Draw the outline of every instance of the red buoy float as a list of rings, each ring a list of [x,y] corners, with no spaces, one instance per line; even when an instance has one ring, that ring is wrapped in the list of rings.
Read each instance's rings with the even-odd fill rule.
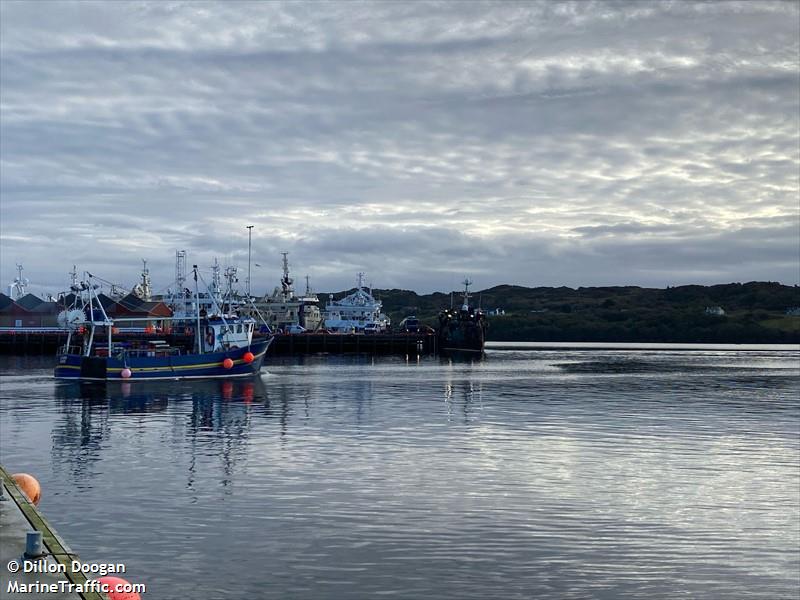
[[[106,585],[108,590],[107,595],[110,600],[141,600],[141,597],[139,593],[132,591],[123,591],[127,589],[131,589],[131,584],[127,580],[117,577],[109,576],[105,576],[96,580],[100,583]]]
[[[222,366],[226,369],[231,369],[234,365],[234,364],[233,360],[229,358],[225,358],[222,364]]]
[[[254,358],[255,358],[253,353],[248,351],[248,352],[244,353],[242,357],[245,363],[249,364],[253,362]]]
[[[12,474],[12,478],[25,495],[34,505],[38,505],[41,498],[41,487],[38,481],[32,476],[26,473]]]
[[[123,368],[120,374],[123,379],[127,379],[131,377],[132,373],[131,369],[127,368]]]

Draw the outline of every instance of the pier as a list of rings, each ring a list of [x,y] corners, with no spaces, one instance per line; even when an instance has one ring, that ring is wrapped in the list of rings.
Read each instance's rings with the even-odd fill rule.
[[[422,355],[437,353],[435,332],[425,330],[424,332],[365,334],[339,334],[317,333],[284,334],[276,335],[268,354],[281,355],[325,353],[337,354],[352,353],[377,354]],[[67,341],[67,334],[64,330],[37,328],[6,328],[0,331],[0,353],[9,354],[55,354],[57,349]],[[115,341],[153,340],[157,339],[165,341],[172,345],[191,345],[194,338],[179,334],[162,334],[157,332],[153,334],[114,334]]]
[[[350,353],[379,354],[421,355],[436,353],[436,334],[431,332],[411,333],[359,334],[331,334],[309,333],[281,335],[276,335],[269,353],[281,355],[325,353],[341,354]]]
[[[64,600],[108,600],[108,596],[100,591],[86,590],[93,587],[83,573],[72,571],[72,562],[79,559],[58,535],[42,514],[27,498],[4,468],[0,466],[0,564],[3,573],[0,595],[1,600],[23,597],[36,598],[50,598]],[[19,571],[13,572],[12,563],[19,566]],[[31,532],[39,535],[29,536]]]

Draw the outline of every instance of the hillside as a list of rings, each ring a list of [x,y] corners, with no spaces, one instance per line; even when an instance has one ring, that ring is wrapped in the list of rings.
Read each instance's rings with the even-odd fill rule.
[[[787,309],[800,307],[800,288],[771,282],[751,282],[708,286],[692,285],[660,289],[633,287],[531,288],[503,285],[475,292],[473,300],[487,310],[501,308],[506,315],[489,317],[488,340],[549,341],[604,341],[742,343],[800,343],[800,316],[787,316]],[[450,305],[450,294],[438,293],[421,296],[410,290],[374,290],[394,323],[413,313],[424,322],[436,327],[436,315],[440,309]],[[706,307],[721,307],[726,314],[720,316],[706,313]],[[460,304],[460,295],[455,295],[455,303]]]

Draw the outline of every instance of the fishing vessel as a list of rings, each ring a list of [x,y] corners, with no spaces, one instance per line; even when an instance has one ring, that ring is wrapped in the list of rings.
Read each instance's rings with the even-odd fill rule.
[[[293,287],[294,281],[289,274],[288,252],[282,252],[283,260],[283,273],[280,283],[280,287],[276,287],[271,295],[266,295],[254,302],[255,311],[257,316],[261,317],[268,326],[274,330],[280,330],[284,332],[307,331],[317,331],[323,323],[319,306],[319,299],[311,290],[308,277],[306,277],[306,287],[305,294],[298,296]]]
[[[254,338],[256,320],[226,310],[213,292],[206,295],[210,300],[209,310],[200,309],[200,295],[197,289],[198,274],[196,264],[193,268],[195,283],[194,303],[195,313],[192,320],[184,313],[176,322],[181,324],[183,335],[175,338],[187,340],[185,344],[172,344],[149,337],[139,340],[115,342],[113,336],[120,322],[152,320],[138,318],[110,319],[99,299],[97,291],[99,287],[88,272],[85,281],[73,286],[75,304],[67,313],[73,317],[65,322],[68,332],[66,344],[59,350],[54,374],[56,378],[91,380],[144,380],[251,376],[260,370],[273,337]],[[172,322],[174,317],[164,317],[161,321]]]
[[[483,353],[487,323],[484,313],[478,308],[471,307],[469,303],[470,296],[469,287],[472,283],[468,278],[463,281],[464,288],[462,306],[457,310],[452,307],[441,311],[438,316],[439,323],[438,336],[438,347],[441,352]]]
[[[363,284],[364,273],[357,273],[358,284],[354,292],[339,300],[334,300],[333,294],[329,294],[329,299],[322,314],[325,328],[330,331],[339,333],[362,332],[366,329],[375,332],[382,332],[388,330],[390,323],[389,317],[381,312],[382,308],[382,302],[374,297],[371,289],[366,289]]]

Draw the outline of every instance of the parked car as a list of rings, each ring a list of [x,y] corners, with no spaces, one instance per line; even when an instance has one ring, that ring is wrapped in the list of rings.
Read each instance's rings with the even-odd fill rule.
[[[298,334],[306,332],[306,329],[299,325],[294,324],[292,325],[288,325],[285,329],[285,333],[290,334]]]
[[[400,332],[411,332],[416,333],[420,331],[420,323],[418,319],[414,316],[408,316],[402,320],[399,324],[398,328]]]
[[[370,323],[364,326],[364,334],[376,334],[380,332],[379,324],[375,323]]]

